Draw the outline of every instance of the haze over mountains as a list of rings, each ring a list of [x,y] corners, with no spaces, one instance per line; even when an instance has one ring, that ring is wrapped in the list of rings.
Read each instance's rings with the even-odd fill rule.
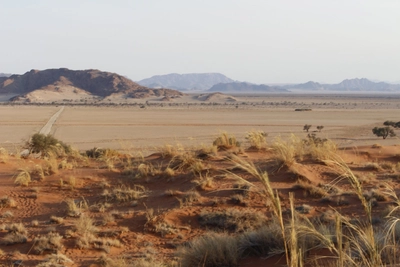
[[[138,81],[138,84],[152,88],[169,88],[183,91],[190,90],[195,90],[202,91],[210,89],[214,85],[220,83],[230,83],[235,81],[219,73],[197,73],[183,74],[171,73],[173,74],[151,76],[152,77]]]
[[[363,91],[368,92],[391,92],[400,91],[400,84],[392,84],[384,82],[374,82],[369,80],[365,78],[356,78],[354,79],[348,79],[344,80],[340,83],[336,84],[321,84],[316,82],[310,81],[306,83],[294,85],[287,85],[282,87],[289,89],[293,89],[313,91],[355,91],[359,92]]]
[[[154,88],[170,88],[182,91],[199,90],[214,92],[241,92],[245,93],[250,92],[289,92],[290,90],[317,91],[330,91],[367,92],[393,92],[400,91],[400,85],[383,82],[374,82],[365,78],[346,79],[337,84],[323,84],[312,81],[300,84],[293,84],[281,86],[260,84],[262,85],[245,82],[234,81],[233,79],[229,78],[222,74],[218,73],[193,73],[189,74],[177,74],[157,75],[137,82],[142,85]]]
[[[249,93],[260,92],[258,93],[267,92],[288,92],[290,91],[286,89],[281,87],[276,86],[260,85],[244,82],[233,82],[229,83],[220,83],[215,85],[211,87],[208,91],[215,92],[232,92]]]

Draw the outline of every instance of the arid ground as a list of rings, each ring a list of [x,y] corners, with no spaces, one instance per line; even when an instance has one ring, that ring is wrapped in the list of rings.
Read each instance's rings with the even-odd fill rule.
[[[398,102],[395,97],[335,96],[271,96],[262,98],[235,96],[237,102],[180,102],[162,103],[150,101],[142,106],[66,106],[51,128],[51,135],[80,151],[64,151],[58,145],[43,153],[24,158],[17,156],[23,143],[42,128],[62,106],[0,106],[0,172],[0,265],[7,266],[285,266],[370,266],[393,266],[400,261],[398,244],[400,229],[397,225],[400,185],[400,141],[395,137],[384,140],[373,135],[371,129],[387,120],[399,121]],[[306,123],[312,125],[309,132],[317,135],[310,139],[303,128]],[[294,111],[298,108],[311,108],[313,111]],[[317,126],[325,126],[320,133]]]
[[[153,151],[156,146],[181,144],[187,146],[208,145],[222,130],[233,134],[241,141],[248,130],[261,130],[267,132],[270,139],[276,136],[284,137],[293,134],[304,136],[303,125],[312,124],[310,131],[317,131],[316,126],[325,126],[320,135],[325,138],[330,138],[342,146],[354,146],[370,144],[378,141],[383,144],[395,144],[397,139],[380,140],[373,136],[371,129],[386,120],[396,120],[400,102],[400,95],[384,96],[368,95],[330,96],[291,95],[271,96],[235,96],[236,102],[227,102],[217,97],[208,102],[198,102],[194,96],[187,96],[174,102],[162,103],[156,100],[148,101],[149,105],[100,107],[88,106],[66,106],[51,130],[51,134],[79,149],[87,149],[95,147],[110,148],[122,150],[130,149],[144,152]],[[59,110],[61,106],[0,106],[1,119],[0,145],[10,149],[26,140],[34,133],[39,132],[53,114]],[[312,108],[311,112],[296,112],[295,108]]]

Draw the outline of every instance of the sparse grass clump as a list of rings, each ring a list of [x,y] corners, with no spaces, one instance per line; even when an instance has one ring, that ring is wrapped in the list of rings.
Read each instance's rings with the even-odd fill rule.
[[[200,188],[200,189],[205,190],[212,188],[214,184],[213,179],[213,177],[207,174],[204,176],[200,174],[199,178],[193,182]]]
[[[208,228],[217,228],[221,230],[225,230],[235,232],[240,232],[251,229],[255,229],[259,228],[266,223],[266,217],[260,213],[256,212],[252,212],[231,208],[231,209],[212,212],[206,211],[201,212],[199,218],[199,222],[201,226]]]
[[[99,159],[103,158],[103,159],[107,158],[111,158],[120,157],[121,155],[121,153],[115,150],[111,149],[106,149],[98,148],[94,147],[94,148],[88,150],[87,149],[85,153],[87,157],[92,158]]]
[[[59,168],[58,170],[59,165],[57,160],[58,159],[50,157],[52,158],[45,158],[44,162],[42,166],[42,169],[45,175],[49,175],[56,174],[59,172]]]
[[[199,173],[205,169],[205,167],[202,160],[196,157],[194,153],[189,152],[185,152],[185,153],[180,154],[172,158],[170,163],[169,166],[174,170],[182,172],[183,171],[188,171],[186,170],[192,171],[195,173]]]
[[[109,201],[114,201],[125,202],[129,201],[136,200],[146,197],[146,191],[144,187],[139,185],[136,185],[132,188],[125,186],[118,187],[114,188],[110,191],[107,190],[107,189],[103,192],[103,196]]]
[[[276,254],[280,254],[285,253],[285,249],[280,227],[278,222],[275,219],[264,226],[256,230],[243,233],[242,235],[238,237],[238,252],[242,257],[255,256],[265,257],[270,256]]]
[[[263,131],[259,131],[253,130],[251,131],[246,133],[246,140],[248,140],[251,148],[260,149],[265,148],[267,145],[266,137],[269,135]]]
[[[27,234],[29,233],[28,232],[22,223],[14,223],[6,225],[5,225],[4,229],[9,233],[5,236],[3,238],[0,242],[0,244],[6,245],[10,245],[20,243],[26,243],[28,239]]]
[[[292,189],[298,190],[299,189],[304,190],[304,194],[307,196],[310,196],[316,198],[321,198],[326,197],[329,195],[326,190],[322,189],[324,188],[319,187],[307,182],[303,181],[299,181],[299,182],[292,186]]]
[[[293,135],[292,135],[290,139],[285,141],[279,137],[275,139],[272,145],[272,150],[274,154],[275,159],[279,168],[284,167],[282,166],[290,167],[297,162],[297,159],[301,159],[305,153],[303,143],[300,139]]]
[[[219,137],[218,137],[214,140],[213,145],[217,147],[219,151],[220,150],[224,150],[240,147],[240,143],[236,138],[234,135],[230,135],[226,132],[222,132]]]
[[[45,260],[38,265],[36,266],[39,267],[48,267],[63,266],[67,266],[64,264],[71,264],[74,262],[65,255],[60,253],[55,253],[57,254],[52,254],[47,257],[46,258]]]
[[[8,152],[5,148],[1,147],[0,148],[0,163],[5,163],[7,162],[9,158],[9,154]]]
[[[35,247],[34,245],[34,250],[39,254],[41,254],[45,252],[56,253],[63,247],[62,242],[62,236],[55,232],[51,232],[46,235],[37,237],[34,239]]]
[[[61,217],[53,216],[51,216],[50,221],[52,223],[58,224],[62,224],[64,221],[65,220]]]
[[[382,168],[378,163],[374,162],[369,162],[370,163],[366,163],[364,166],[364,167],[366,170],[377,171],[381,171],[382,169]]]
[[[73,217],[78,217],[81,215],[82,211],[86,210],[90,207],[85,199],[80,200],[68,199],[64,201],[65,202],[67,206],[67,215]]]
[[[187,246],[181,247],[178,252],[180,259],[180,266],[184,267],[203,266],[207,267],[218,266],[238,266],[239,262],[238,245],[235,237],[226,235],[226,234],[209,233],[204,236],[195,239]]]
[[[13,212],[9,211],[4,212],[1,216],[3,218],[13,218],[14,216]]]
[[[0,208],[13,208],[17,207],[17,203],[16,202],[13,198],[6,196],[4,196],[0,198]]]
[[[94,227],[94,223],[93,219],[85,215],[81,215],[75,223],[74,228],[78,234],[83,235],[83,236],[87,234],[94,234],[98,232],[98,229],[95,225]]]
[[[24,186],[28,186],[31,181],[31,176],[28,170],[26,169],[18,169],[19,173],[16,176],[14,182],[17,185]]]
[[[193,204],[193,203],[198,202],[200,198],[200,194],[196,191],[192,190],[194,191],[185,192],[185,193],[181,195],[181,198],[178,198],[181,207]]]

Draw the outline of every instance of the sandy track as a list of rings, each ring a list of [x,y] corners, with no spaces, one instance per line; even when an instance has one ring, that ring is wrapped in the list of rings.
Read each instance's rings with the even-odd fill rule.
[[[64,110],[64,106],[60,108],[60,110],[53,115],[46,124],[39,132],[41,134],[45,134],[45,135],[49,134],[53,125],[56,121],[59,116],[63,111]]]

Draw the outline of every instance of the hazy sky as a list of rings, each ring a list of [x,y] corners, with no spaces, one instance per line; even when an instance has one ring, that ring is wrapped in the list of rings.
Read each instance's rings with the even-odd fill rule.
[[[310,80],[335,83],[347,78],[363,77],[388,81],[400,81],[400,0],[394,0],[129,0],[70,0],[66,1],[44,0],[0,0],[0,72],[13,73],[24,73],[29,70],[65,67],[72,69],[97,69],[119,73],[137,81],[158,74],[177,73],[220,72],[236,80],[258,83],[290,83],[305,82]]]

